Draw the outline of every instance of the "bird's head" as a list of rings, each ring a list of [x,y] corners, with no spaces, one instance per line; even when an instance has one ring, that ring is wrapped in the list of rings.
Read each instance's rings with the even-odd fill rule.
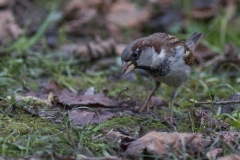
[[[126,75],[134,69],[136,68],[140,68],[143,66],[152,66],[153,64],[153,58],[155,53],[157,56],[154,46],[143,38],[140,39],[138,39],[129,44],[123,51],[121,56],[122,62],[122,64],[121,73]]]

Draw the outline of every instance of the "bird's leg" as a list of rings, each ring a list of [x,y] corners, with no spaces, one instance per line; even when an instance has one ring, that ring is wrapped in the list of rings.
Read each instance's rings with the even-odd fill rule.
[[[171,125],[172,125],[173,114],[173,110],[174,100],[177,94],[178,87],[177,87],[173,88],[173,89],[171,93],[170,102],[171,103],[170,106],[170,115],[165,118],[165,121],[168,121],[168,119]]]
[[[142,107],[141,107],[139,111],[140,113],[147,108],[148,111],[148,105],[151,100],[151,99],[155,92],[159,87],[160,86],[160,82],[156,81],[155,82],[155,87],[150,94]]]

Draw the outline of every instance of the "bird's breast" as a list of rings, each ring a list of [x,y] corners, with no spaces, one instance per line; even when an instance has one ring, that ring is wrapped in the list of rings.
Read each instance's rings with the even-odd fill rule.
[[[165,60],[163,61],[156,66],[155,64],[154,66],[148,65],[138,65],[137,68],[142,69],[148,72],[151,76],[156,77],[160,77],[168,75],[171,70],[170,63],[170,61],[169,60]]]
[[[170,86],[177,87],[181,86],[181,85],[187,81],[190,75],[191,69],[192,68],[188,65],[179,65],[174,66],[170,66],[168,73],[164,76],[159,75],[156,75],[149,73],[154,80],[164,83]]]

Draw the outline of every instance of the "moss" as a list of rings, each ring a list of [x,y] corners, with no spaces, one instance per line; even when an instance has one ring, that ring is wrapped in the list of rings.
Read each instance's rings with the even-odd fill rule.
[[[27,113],[25,113],[25,111],[18,109],[17,109],[8,117],[6,117],[2,115],[0,117],[0,128],[2,128],[0,131],[0,136],[4,136],[3,137],[10,134],[14,131],[17,133],[15,134],[22,135],[31,134],[37,131],[41,134],[43,135],[50,134],[54,134],[60,131],[63,126],[64,125],[60,124],[52,123],[51,121],[43,119],[39,117],[33,116]]]
[[[144,101],[154,86],[149,77],[150,83],[145,81],[141,82],[143,83],[138,83],[126,81],[121,81],[115,82],[117,81],[110,80],[106,77],[94,76],[83,75],[85,76],[79,77],[70,77],[64,76],[58,77],[59,81],[58,79],[59,84],[66,87],[65,83],[66,84],[77,90],[84,91],[90,87],[94,86],[95,88],[95,92],[101,93],[103,90],[107,89],[108,91],[108,96],[112,97],[117,98],[119,93],[127,87],[128,89],[127,91],[123,92],[122,91],[121,98],[127,98],[136,96],[138,100],[142,100]]]
[[[159,119],[155,119],[151,116],[147,115],[144,115],[137,117],[129,115],[123,114],[123,115],[116,117],[115,117],[110,120],[100,124],[94,128],[94,131],[97,131],[101,129],[108,130],[115,129],[113,130],[118,130],[118,128],[122,128],[130,132],[135,135],[139,133],[140,127],[147,131],[154,129],[165,128],[165,127]]]

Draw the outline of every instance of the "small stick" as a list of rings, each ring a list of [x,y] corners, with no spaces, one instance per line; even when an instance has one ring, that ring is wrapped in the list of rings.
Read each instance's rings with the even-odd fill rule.
[[[129,89],[127,86],[125,89],[122,90],[118,93],[117,102],[123,92],[130,90]]]
[[[192,99],[189,101],[197,105],[206,104],[222,105],[223,105],[235,103],[236,105],[236,103],[240,103],[240,99],[238,100],[224,101],[212,102],[214,101],[202,102],[198,102],[195,100]]]

